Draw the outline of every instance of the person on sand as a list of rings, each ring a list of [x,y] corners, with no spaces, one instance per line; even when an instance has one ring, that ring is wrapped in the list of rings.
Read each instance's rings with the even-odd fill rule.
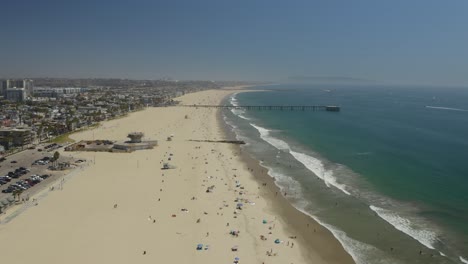
[[[118,204],[114,204],[114,209],[118,207]]]

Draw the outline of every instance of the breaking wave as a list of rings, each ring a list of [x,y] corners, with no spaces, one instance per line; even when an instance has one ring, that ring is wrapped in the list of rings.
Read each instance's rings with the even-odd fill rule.
[[[373,211],[380,217],[400,231],[410,236],[421,243],[423,245],[430,249],[435,249],[434,244],[438,241],[437,236],[435,232],[421,229],[417,229],[412,222],[408,218],[404,218],[392,211],[371,205],[370,208]]]
[[[468,260],[467,260],[460,256],[459,258],[461,262],[466,263],[464,264],[468,264]]]
[[[338,183],[336,178],[333,174],[333,171],[325,169],[324,165],[320,160],[308,155],[299,152],[293,151],[289,145],[284,141],[271,136],[270,135],[270,130],[264,128],[250,123],[251,126],[258,130],[262,139],[277,149],[289,152],[294,158],[305,166],[308,170],[312,172],[318,177],[325,182],[327,187],[333,186],[349,196],[351,194],[346,190],[346,186],[344,184]]]

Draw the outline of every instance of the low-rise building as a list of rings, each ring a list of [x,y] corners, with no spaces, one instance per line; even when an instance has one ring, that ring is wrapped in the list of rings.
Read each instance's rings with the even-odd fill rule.
[[[34,139],[35,138],[34,133],[31,129],[32,128],[0,128],[0,144],[6,148],[4,149],[9,149],[12,147],[18,147],[26,145],[32,143]]]

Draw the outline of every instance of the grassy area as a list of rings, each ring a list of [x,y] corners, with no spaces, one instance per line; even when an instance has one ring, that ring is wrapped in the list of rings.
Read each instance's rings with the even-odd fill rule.
[[[66,143],[72,143],[76,141],[74,140],[69,137],[73,132],[71,132],[59,136],[49,141],[49,143],[57,143],[61,144]]]
[[[71,134],[79,132],[86,130],[93,129],[99,127],[100,123],[96,123],[84,128],[83,128],[67,133],[61,135],[56,137],[56,138],[49,140],[48,143],[57,143],[61,144],[66,143],[73,143],[76,141],[69,137]]]

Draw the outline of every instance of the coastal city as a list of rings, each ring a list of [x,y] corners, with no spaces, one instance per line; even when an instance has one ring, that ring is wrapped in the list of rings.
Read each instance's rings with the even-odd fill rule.
[[[207,81],[187,81],[183,82],[159,80],[155,81],[147,81],[112,79],[8,79],[0,81],[0,90],[3,97],[0,102],[0,154],[7,155],[14,152],[77,130],[94,125],[101,121],[117,118],[146,107],[156,107],[174,104],[173,98],[188,93],[202,90],[219,88],[226,84]]]
[[[468,54],[468,1],[395,0],[391,1],[359,0],[240,1],[82,0],[2,1],[0,85],[0,262],[11,264],[153,264],[468,264]]]

